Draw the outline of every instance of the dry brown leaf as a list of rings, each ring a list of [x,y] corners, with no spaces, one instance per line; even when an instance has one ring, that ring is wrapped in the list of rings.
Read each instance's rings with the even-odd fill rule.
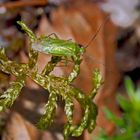
[[[92,61],[84,57],[81,67],[81,72],[78,78],[75,82],[76,85],[86,91],[88,91],[92,88],[91,81],[91,74],[93,69],[98,68],[100,69],[103,75],[104,79],[104,84],[99,92],[96,97],[96,102],[99,108],[99,113],[97,122],[99,127],[104,127],[108,133],[112,132],[114,127],[113,124],[106,120],[105,116],[103,112],[103,107],[106,106],[110,108],[114,112],[118,114],[118,108],[115,102],[116,91],[119,80],[119,73],[118,73],[114,57],[116,48],[115,39],[117,31],[116,27],[109,21],[101,29],[96,38],[90,45],[86,50],[86,54],[92,56],[95,61]],[[56,33],[60,38],[67,39],[74,39],[78,43],[85,45],[88,43],[91,38],[95,33],[101,24],[105,22],[106,15],[95,5],[87,2],[88,3],[82,3],[79,5],[74,5],[70,7],[61,7],[57,10],[52,13],[51,18],[51,24],[44,16],[42,19],[38,31],[39,33],[48,35],[52,33]],[[63,69],[67,75],[70,71],[69,66],[67,69]],[[86,135],[86,140],[90,137]]]
[[[2,136],[2,140],[39,140],[40,133],[36,128],[31,125],[26,121],[18,114],[17,113],[13,113],[10,118],[8,122],[7,123],[6,128]]]
[[[63,140],[63,138],[61,134],[59,133],[53,133],[45,131],[43,132],[39,131],[37,128],[20,116],[18,113],[14,112],[10,115],[8,122],[7,120],[7,122],[5,130],[3,133],[2,138],[2,140],[47,140],[45,139],[50,140]]]

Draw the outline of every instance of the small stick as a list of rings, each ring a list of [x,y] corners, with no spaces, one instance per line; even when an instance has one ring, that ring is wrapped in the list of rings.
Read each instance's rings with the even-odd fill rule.
[[[23,7],[30,6],[34,6],[38,5],[42,6],[47,4],[48,1],[46,0],[31,0],[29,1],[18,1],[12,2],[0,3],[0,8],[3,7],[9,9]]]

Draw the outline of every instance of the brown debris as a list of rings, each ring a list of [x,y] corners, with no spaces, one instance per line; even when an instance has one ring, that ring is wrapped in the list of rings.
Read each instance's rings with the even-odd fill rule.
[[[13,113],[7,123],[6,128],[3,134],[2,139],[3,140],[39,140],[39,135],[40,137],[39,131],[29,123],[22,118],[19,114],[15,113]]]
[[[5,7],[3,8],[11,9],[23,7],[30,6],[37,6],[35,5],[40,6],[42,6],[47,4],[47,0],[32,0],[28,1],[18,1],[12,2],[0,3],[0,7]]]

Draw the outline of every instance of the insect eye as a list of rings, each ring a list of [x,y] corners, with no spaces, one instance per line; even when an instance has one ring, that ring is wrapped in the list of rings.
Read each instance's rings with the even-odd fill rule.
[[[80,44],[77,45],[81,48],[84,48],[84,46]]]

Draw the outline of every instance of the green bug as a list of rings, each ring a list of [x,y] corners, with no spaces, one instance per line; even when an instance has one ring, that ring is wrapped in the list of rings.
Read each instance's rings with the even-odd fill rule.
[[[68,79],[69,83],[73,81],[78,75],[80,71],[81,56],[85,53],[86,49],[89,45],[94,39],[96,37],[102,26],[101,24],[99,28],[98,28],[96,32],[87,45],[84,48],[83,46],[69,40],[65,40],[59,39],[54,33],[55,37],[56,38],[49,37],[52,35],[40,37],[36,37],[34,33],[21,21],[17,21],[17,22],[27,34],[29,36],[31,43],[31,47],[33,50],[47,54],[51,54],[52,56],[63,57],[64,57],[67,62],[67,60],[68,57],[71,57],[74,63],[74,67],[72,72],[70,74]],[[108,16],[106,19],[107,22],[108,18]],[[106,23],[105,21],[104,25]]]
[[[81,61],[80,56],[84,54],[85,50],[85,48],[78,44],[69,40],[64,40],[60,39],[57,37],[53,38],[49,36],[51,35],[47,36],[39,37],[37,38],[33,32],[21,21],[17,21],[17,22],[27,34],[29,36],[31,43],[31,47],[33,50],[41,52],[47,54],[51,54],[52,56],[65,57],[67,61],[68,56],[69,57],[71,57],[74,63],[74,67],[73,70],[70,75],[68,79],[69,82],[71,82],[76,78],[80,71],[80,65]]]
[[[47,54],[52,54],[50,55],[57,56],[72,57],[73,59],[80,56],[85,53],[85,48],[81,47],[82,46],[78,44],[69,40],[65,40],[59,39],[55,34],[55,38],[51,38],[49,34],[49,36],[37,38],[31,30],[21,21],[17,21],[17,22],[28,35],[30,37],[32,44],[32,48],[37,51]]]
[[[97,30],[96,32],[87,45],[84,48],[83,46],[69,40],[65,40],[59,39],[54,33],[55,37],[56,38],[52,38],[50,37],[52,34],[48,36],[42,37],[37,38],[33,32],[21,21],[17,21],[17,22],[27,34],[30,38],[32,45],[32,49],[46,54],[50,54],[54,56],[69,57],[71,57],[74,61],[75,62],[79,57],[85,53],[86,49],[89,45],[95,38],[100,30],[102,26],[102,23],[100,26]],[[105,24],[108,20],[108,15],[104,23]]]
[[[32,43],[32,48],[35,50],[42,52],[46,54],[50,54],[54,56],[61,56],[68,57],[72,57],[73,59],[82,55],[85,51],[85,49],[81,47],[77,44],[71,41],[63,40],[62,40],[58,38],[52,38],[46,37],[44,38],[40,38],[36,40],[36,41]]]

